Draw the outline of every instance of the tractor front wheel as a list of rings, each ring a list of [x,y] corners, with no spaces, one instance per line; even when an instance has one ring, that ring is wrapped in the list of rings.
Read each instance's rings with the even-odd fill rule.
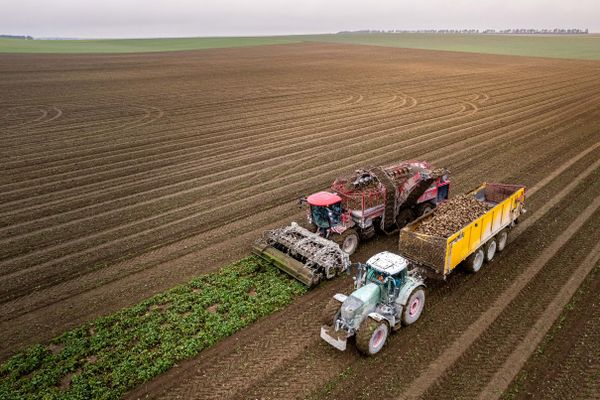
[[[355,229],[348,229],[341,234],[334,237],[334,241],[339,244],[340,248],[349,255],[355,254],[354,253],[358,247],[360,240],[358,233]]]
[[[321,318],[321,324],[330,326],[333,325],[335,321],[339,316],[341,305],[339,301],[334,298],[331,298],[322,313]]]
[[[360,324],[356,337],[356,346],[360,352],[368,356],[376,354],[382,349],[386,341],[389,331],[388,324],[384,321],[378,322],[368,317]]]

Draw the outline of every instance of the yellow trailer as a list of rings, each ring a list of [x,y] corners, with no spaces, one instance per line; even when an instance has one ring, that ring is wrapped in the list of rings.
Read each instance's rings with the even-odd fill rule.
[[[525,187],[521,185],[515,185],[495,183],[484,183],[480,187],[468,193],[477,199],[493,205],[491,209],[481,216],[447,237],[435,236],[417,232],[419,225],[435,215],[435,210],[404,227],[400,232],[399,249],[401,255],[423,267],[426,274],[431,277],[444,278],[462,262],[466,260],[466,267],[474,272],[480,269],[484,261],[491,261],[497,251],[502,251],[506,244],[509,231],[524,210]]]

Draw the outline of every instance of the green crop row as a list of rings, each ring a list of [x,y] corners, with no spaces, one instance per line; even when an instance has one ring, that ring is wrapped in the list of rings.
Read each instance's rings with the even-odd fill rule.
[[[283,274],[274,267],[263,263],[255,257],[248,257],[238,262],[152,297],[134,306],[100,318],[55,338],[47,345],[34,345],[0,364],[0,399],[86,399],[90,398],[109,399],[119,398],[129,389],[162,373],[179,361],[191,357],[220,340],[243,328],[259,318],[285,306],[306,290],[302,285]]]

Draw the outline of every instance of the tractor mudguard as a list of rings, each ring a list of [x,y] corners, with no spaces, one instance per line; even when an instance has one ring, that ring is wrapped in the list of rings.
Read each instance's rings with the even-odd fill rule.
[[[420,286],[425,286],[424,282],[422,279],[409,276],[407,280],[400,290],[399,294],[396,300],[396,303],[401,305],[404,307],[406,304],[410,295],[414,289]]]

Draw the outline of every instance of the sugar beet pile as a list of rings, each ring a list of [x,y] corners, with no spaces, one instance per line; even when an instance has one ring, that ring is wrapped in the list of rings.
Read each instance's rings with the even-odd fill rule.
[[[480,217],[493,207],[494,205],[475,199],[472,195],[459,195],[440,205],[439,206],[433,216],[425,221],[417,227],[416,231],[425,234],[444,237],[448,237],[475,219]]]

